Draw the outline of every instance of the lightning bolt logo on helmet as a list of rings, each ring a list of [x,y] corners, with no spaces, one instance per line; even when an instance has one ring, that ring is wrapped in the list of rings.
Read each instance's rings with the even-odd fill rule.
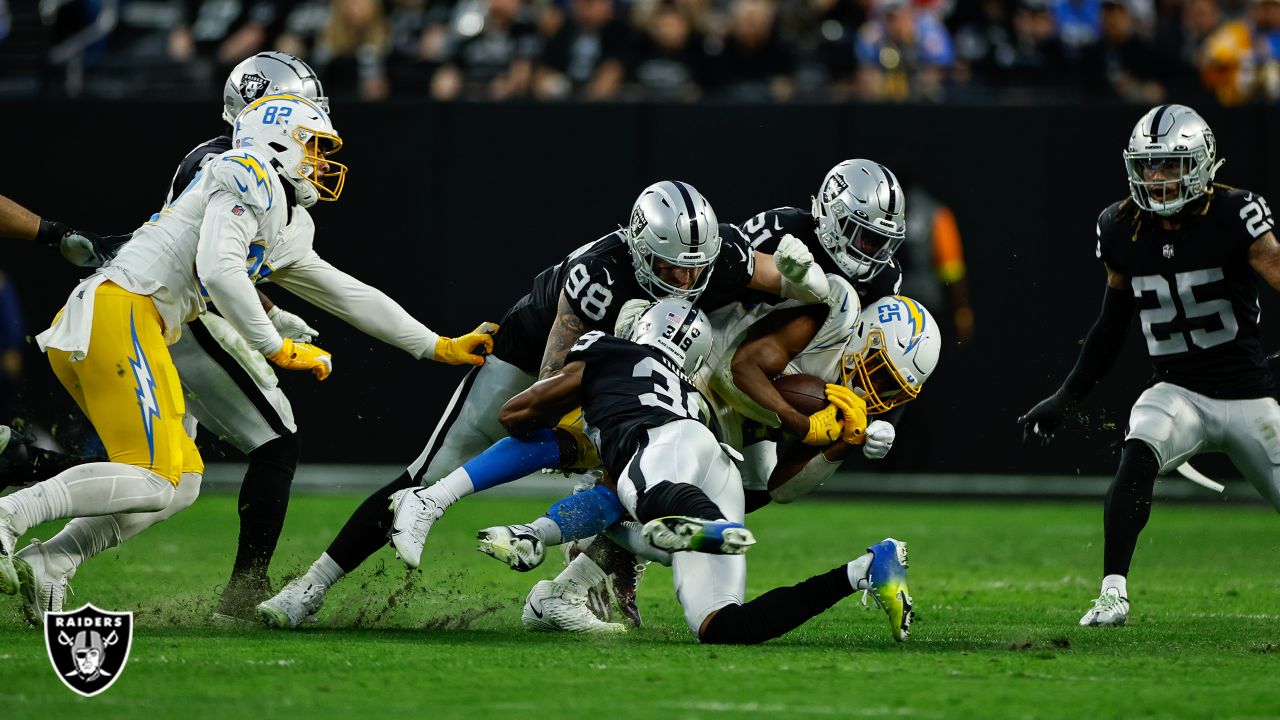
[[[156,393],[156,384],[149,363],[141,347],[131,309],[130,316],[130,326],[134,355],[129,360],[135,379],[135,390],[150,454],[150,463],[154,466],[154,420],[159,419],[160,415]]]

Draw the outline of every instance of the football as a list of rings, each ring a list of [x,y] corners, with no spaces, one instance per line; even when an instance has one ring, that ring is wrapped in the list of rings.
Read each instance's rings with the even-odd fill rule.
[[[827,383],[822,379],[812,375],[802,374],[782,375],[773,381],[773,385],[787,402],[799,412],[805,415],[811,415],[824,409],[829,403],[826,397],[825,388]]]

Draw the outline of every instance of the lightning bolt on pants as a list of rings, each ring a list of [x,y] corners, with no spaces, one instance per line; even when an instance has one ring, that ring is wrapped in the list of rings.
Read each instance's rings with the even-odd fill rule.
[[[48,355],[54,373],[75,400],[99,434],[111,461],[150,470],[177,485],[183,472],[203,473],[203,464],[196,447],[183,428],[185,405],[178,374],[163,338],[162,322],[151,298],[129,292],[111,282],[101,283],[95,295],[90,345],[85,359],[71,363],[67,352],[50,348]]]

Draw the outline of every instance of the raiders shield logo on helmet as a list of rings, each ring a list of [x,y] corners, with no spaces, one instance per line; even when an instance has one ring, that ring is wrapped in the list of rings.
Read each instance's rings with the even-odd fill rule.
[[[637,205],[633,210],[633,212],[630,223],[630,234],[634,237],[638,237],[647,226],[648,222],[642,209]]]
[[[88,604],[78,609],[68,612],[50,612],[46,614],[45,627],[46,648],[55,672],[67,687],[84,697],[91,697],[103,692],[115,682],[125,667],[131,646],[134,613],[105,611]]]
[[[266,77],[256,73],[247,73],[241,79],[239,86],[239,93],[246,103],[251,103],[264,95],[269,83]]]

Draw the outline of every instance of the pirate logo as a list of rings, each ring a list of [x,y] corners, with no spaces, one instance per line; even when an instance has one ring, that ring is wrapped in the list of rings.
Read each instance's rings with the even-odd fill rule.
[[[632,237],[638,237],[647,226],[648,222],[642,209],[637,205],[633,211],[630,223],[630,233]]]
[[[831,202],[838,198],[842,193],[849,189],[848,183],[837,173],[830,175],[822,193],[824,202]]]
[[[264,95],[269,83],[265,77],[256,73],[246,73],[242,77],[238,87],[239,92],[241,96],[246,103],[250,103],[258,99]]]
[[[113,612],[101,610],[90,604],[70,612],[50,612],[46,614],[45,627],[46,648],[54,668],[62,682],[73,691],[85,697],[91,697],[103,692],[113,684],[122,672],[127,661],[131,645],[133,612]]]

